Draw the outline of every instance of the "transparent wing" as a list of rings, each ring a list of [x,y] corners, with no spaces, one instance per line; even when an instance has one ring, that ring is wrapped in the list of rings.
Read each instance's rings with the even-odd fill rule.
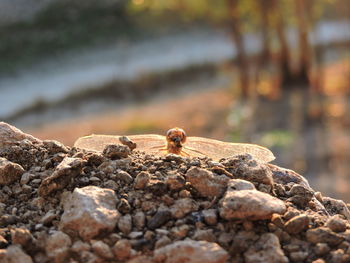
[[[159,154],[163,153],[159,149],[166,146],[166,141],[165,136],[158,135],[154,134],[148,134],[144,135],[135,135],[127,136],[128,138],[137,144],[136,150],[144,151],[148,153]],[[105,146],[109,144],[122,144],[119,140],[119,135],[92,135],[79,138],[74,144],[75,147],[90,150],[98,151],[102,152]]]
[[[275,157],[272,152],[268,149],[264,147],[257,145],[253,144],[233,143],[224,142],[216,140],[206,138],[196,137],[188,137],[186,142],[184,146],[185,150],[192,156],[199,156],[197,157],[207,156],[215,160],[223,158],[231,157],[236,155],[247,154],[247,153],[253,156],[253,158],[258,160],[262,162],[269,162],[275,159]]]

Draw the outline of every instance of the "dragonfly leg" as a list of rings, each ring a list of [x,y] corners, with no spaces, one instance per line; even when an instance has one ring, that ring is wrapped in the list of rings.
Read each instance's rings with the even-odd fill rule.
[[[205,156],[207,155],[202,152],[191,147],[187,146],[183,147],[187,150],[189,150],[195,152],[204,156]]]

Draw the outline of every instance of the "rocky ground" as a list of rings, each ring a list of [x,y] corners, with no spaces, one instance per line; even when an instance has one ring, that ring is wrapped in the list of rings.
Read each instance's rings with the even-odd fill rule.
[[[306,179],[292,171],[269,164],[258,163],[248,155],[235,156],[215,162],[207,158],[186,158],[175,155],[159,157],[132,150],[125,145],[111,145],[106,147],[103,153],[89,152],[80,149],[67,147],[58,142],[49,140],[41,141],[5,123],[0,124],[0,262],[22,263],[37,262],[117,262],[142,263],[207,262],[211,263],[238,262],[350,262],[350,209],[343,201],[325,197],[311,189]]]

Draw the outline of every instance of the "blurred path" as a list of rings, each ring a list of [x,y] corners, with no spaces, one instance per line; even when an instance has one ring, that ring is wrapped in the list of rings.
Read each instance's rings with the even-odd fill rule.
[[[115,80],[131,79],[143,73],[147,73],[168,70],[206,63],[216,63],[236,55],[231,41],[224,30],[208,30],[189,31],[175,35],[161,37],[140,42],[126,43],[113,43],[106,46],[101,46],[67,53],[57,57],[52,57],[35,65],[31,68],[23,69],[10,76],[0,76],[0,119],[7,117],[24,107],[30,106],[39,100],[50,102],[61,99],[74,92]],[[349,22],[327,22],[318,25],[311,41],[320,44],[325,45],[331,42],[350,40]],[[251,54],[260,50],[260,41],[257,35],[246,35],[245,42],[247,52]],[[293,31],[289,31],[290,42],[293,42]]]

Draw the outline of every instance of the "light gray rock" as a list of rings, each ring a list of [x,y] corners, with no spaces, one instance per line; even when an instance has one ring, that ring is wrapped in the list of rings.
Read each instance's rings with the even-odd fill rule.
[[[344,215],[346,219],[350,220],[350,212],[347,206],[344,201],[335,199],[328,197],[324,197],[322,200],[323,205],[324,205],[327,210],[331,215],[338,214]]]
[[[22,166],[18,164],[11,162],[5,158],[0,158],[0,185],[8,185],[20,179],[24,172],[24,170]]]
[[[131,232],[132,228],[132,219],[130,214],[126,214],[119,219],[118,223],[118,227],[121,232],[126,235],[127,235]]]
[[[106,259],[113,259],[113,254],[111,249],[107,244],[102,241],[99,240],[92,243],[92,249],[95,253],[96,254],[100,257]]]
[[[120,216],[120,214],[116,209],[116,198],[113,190],[100,188],[93,186],[89,186],[82,188],[76,188],[69,198],[64,200],[64,210],[59,227],[63,231],[72,235],[79,235],[83,240],[88,241],[102,232],[108,232],[113,230],[117,223]]]
[[[285,256],[283,251],[281,248],[278,237],[271,233],[264,233],[257,242],[248,248],[244,255],[245,262],[250,263],[267,263],[265,262],[274,263],[288,263],[289,261],[287,257]]]
[[[245,180],[239,179],[231,179],[228,181],[227,190],[234,190],[232,191],[238,190],[236,191],[243,190],[254,190],[256,189],[254,185],[250,182]]]
[[[224,196],[219,203],[220,207],[219,209],[221,217],[228,220],[233,219],[245,219],[254,220],[269,219],[275,213],[282,214],[286,211],[286,207],[284,202],[266,193],[261,192],[256,190],[244,190],[240,191],[227,191]]]
[[[214,175],[211,171],[196,167],[192,167],[194,168],[189,169],[185,176],[187,181],[191,183],[191,184],[198,192],[201,196],[206,197],[218,197],[222,195],[226,189],[227,183],[230,179],[225,175],[219,176]]]
[[[23,133],[23,132],[15,127],[8,124],[4,122],[0,122],[0,147],[9,146],[13,145],[25,139],[33,143],[41,143],[41,140],[38,139],[28,134]]]
[[[154,251],[154,262],[171,263],[185,262],[188,263],[204,263],[202,262],[211,263],[224,263],[228,258],[228,253],[222,248],[217,244],[211,242],[203,241],[186,240],[182,241],[178,241],[160,248],[159,248]]]

